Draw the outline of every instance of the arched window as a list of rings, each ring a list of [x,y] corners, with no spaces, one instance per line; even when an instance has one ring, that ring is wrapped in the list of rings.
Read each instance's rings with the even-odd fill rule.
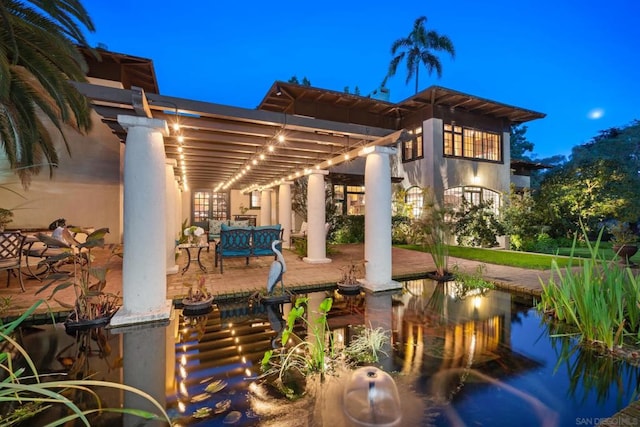
[[[414,218],[419,218],[421,215],[423,203],[423,193],[422,189],[416,186],[412,186],[407,191],[405,200],[408,205],[410,205],[410,212]]]
[[[445,205],[454,208],[461,207],[463,198],[469,203],[476,205],[484,201],[492,201],[491,209],[497,216],[499,213],[501,198],[500,193],[483,187],[471,186],[461,186],[445,190],[444,197]]]

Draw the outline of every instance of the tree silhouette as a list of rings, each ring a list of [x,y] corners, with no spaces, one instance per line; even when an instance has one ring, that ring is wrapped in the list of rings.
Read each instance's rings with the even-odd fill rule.
[[[415,93],[418,93],[419,77],[419,70],[420,64],[424,64],[430,76],[435,68],[439,78],[442,74],[442,65],[439,58],[432,51],[444,51],[449,53],[453,59],[455,56],[455,50],[453,44],[450,39],[446,36],[439,35],[436,31],[432,30],[427,31],[425,28],[426,16],[421,16],[415,20],[412,31],[407,36],[394,41],[391,47],[391,54],[394,56],[390,63],[387,77],[395,76],[399,63],[404,59],[406,60],[407,72],[406,85],[415,76]]]

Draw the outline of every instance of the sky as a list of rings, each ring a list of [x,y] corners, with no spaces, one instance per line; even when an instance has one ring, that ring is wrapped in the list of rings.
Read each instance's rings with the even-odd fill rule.
[[[361,1],[244,1],[185,0],[178,2],[139,0],[84,1],[97,30],[86,37],[91,45],[104,44],[109,51],[153,59],[160,94],[246,108],[257,108],[274,81],[307,77],[314,87],[339,91],[358,88],[363,96],[377,89],[385,76],[392,56],[390,50],[392,42],[409,34],[416,17],[427,16],[426,28],[450,37],[457,53],[453,59],[446,52],[436,52],[442,63],[442,77],[420,70],[419,90],[435,85],[546,114],[546,118],[528,122],[527,139],[534,143],[533,157],[539,159],[557,155],[569,155],[572,147],[586,143],[602,130],[627,125],[640,116],[640,1],[636,0],[471,0],[383,2],[379,0]],[[399,102],[415,94],[415,81],[406,84],[405,64],[401,62],[396,75],[387,81],[391,102]]]

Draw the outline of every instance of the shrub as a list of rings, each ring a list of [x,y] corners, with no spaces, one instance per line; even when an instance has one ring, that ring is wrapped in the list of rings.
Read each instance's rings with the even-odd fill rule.
[[[392,235],[392,244],[407,244],[409,240],[410,232],[410,218],[406,216],[392,216],[392,227],[391,231]]]
[[[332,241],[335,243],[360,243],[364,242],[364,215],[354,216],[347,216],[343,215],[335,218],[335,230],[332,234]]]
[[[469,246],[492,247],[498,244],[496,236],[505,234],[505,228],[496,217],[491,207],[493,201],[483,201],[477,204],[472,204],[463,199],[462,207],[454,215],[455,221],[454,231],[458,244],[465,246]]]

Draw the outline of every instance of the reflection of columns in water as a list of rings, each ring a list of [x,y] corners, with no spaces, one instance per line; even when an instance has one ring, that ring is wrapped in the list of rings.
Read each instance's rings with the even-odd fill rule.
[[[385,371],[389,372],[394,370],[393,361],[393,349],[391,340],[393,339],[392,297],[395,292],[379,292],[373,293],[366,290],[366,299],[364,321],[364,325],[373,329],[380,327],[385,331],[389,340],[382,349],[384,352],[379,355],[381,365]]]
[[[408,374],[415,373],[419,374],[421,369],[424,350],[424,330],[423,325],[409,321],[404,323],[406,329],[405,340],[405,346],[402,371],[403,374]]]
[[[134,330],[123,332],[123,369],[124,383],[150,394],[162,407],[166,407],[166,394],[169,387],[166,380],[174,378],[173,373],[169,376],[166,369],[172,369],[175,363],[174,337],[166,332],[171,329],[165,326],[144,327]],[[124,408],[145,410],[154,413],[158,413],[158,409],[146,399],[136,394],[124,392]],[[122,424],[126,427],[140,426],[140,417],[124,414]],[[145,423],[144,426],[166,426],[165,422],[158,421]],[[167,354],[174,354],[173,358],[168,359]]]

